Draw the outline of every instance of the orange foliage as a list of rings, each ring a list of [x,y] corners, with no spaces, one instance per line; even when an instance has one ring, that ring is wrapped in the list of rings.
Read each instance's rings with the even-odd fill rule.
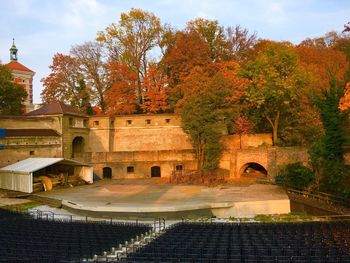
[[[46,78],[40,79],[43,84],[44,88],[41,94],[44,103],[49,103],[57,100],[77,106],[80,98],[81,100],[81,93],[75,88],[79,86],[79,82],[82,78],[79,72],[79,65],[78,61],[74,58],[68,55],[58,53],[54,55],[52,63],[50,66],[51,72]]]
[[[176,84],[187,76],[193,67],[198,66],[204,66],[209,65],[211,61],[209,48],[207,43],[202,39],[198,33],[194,32],[177,32],[175,39],[176,39],[174,44],[171,48],[169,52],[165,55],[162,61],[166,69],[169,73],[170,80],[171,84]]]
[[[339,51],[329,48],[316,47],[308,46],[297,46],[296,50],[300,57],[301,66],[305,71],[309,73],[310,83],[312,86],[317,88],[317,90],[321,90],[321,89],[329,86],[330,77],[334,77],[338,82],[343,82],[345,74],[348,68],[348,64],[346,56],[343,52]]]
[[[343,97],[343,98],[340,99],[340,102],[339,109],[343,111],[344,110],[346,110],[350,108],[350,82],[348,83],[347,84],[345,88],[345,93]]]
[[[131,71],[129,67],[125,64],[113,62],[109,66],[109,79],[112,84],[110,88],[106,93],[105,99],[107,106],[107,114],[131,114],[136,112],[136,107],[137,99],[136,95],[137,85],[137,75],[135,72]]]
[[[167,80],[165,76],[163,76],[158,70],[155,64],[149,66],[148,71],[144,79],[144,87],[146,91],[143,93],[144,101],[141,107],[145,113],[155,113],[163,111],[167,109],[168,105],[166,101],[167,96],[166,93]]]

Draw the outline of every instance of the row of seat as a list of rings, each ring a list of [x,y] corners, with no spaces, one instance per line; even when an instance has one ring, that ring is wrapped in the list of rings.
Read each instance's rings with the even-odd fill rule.
[[[114,247],[148,231],[151,230],[151,226],[144,224],[93,222],[81,222],[51,221],[38,219],[34,219],[28,215],[4,210],[0,209],[0,262],[78,262],[84,259],[91,258],[96,254],[100,255]]]
[[[303,262],[307,263],[314,262],[350,262],[350,221],[340,222],[316,222],[294,223],[242,223],[238,224],[226,223],[181,223],[173,225],[163,234],[145,246],[137,249],[123,261],[128,262],[249,262]],[[260,232],[263,237],[258,237]]]

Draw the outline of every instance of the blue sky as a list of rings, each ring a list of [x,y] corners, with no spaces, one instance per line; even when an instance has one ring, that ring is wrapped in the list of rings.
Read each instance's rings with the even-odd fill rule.
[[[40,103],[40,93],[42,89],[40,79],[48,75],[53,55],[58,52],[67,54],[71,46],[95,39],[97,31],[104,30],[111,22],[117,22],[121,12],[128,12],[131,7],[140,8],[152,12],[161,19],[162,23],[168,23],[178,29],[182,29],[188,21],[198,17],[218,20],[222,26],[234,26],[238,24],[246,28],[251,32],[256,32],[258,37],[276,40],[288,40],[294,43],[298,43],[308,37],[319,37],[332,30],[342,31],[344,23],[350,20],[350,0],[344,0],[152,0],[145,0],[141,1],[133,0],[0,0],[0,60],[4,63],[9,62],[9,49],[14,37],[19,51],[19,61],[23,64],[36,72],[34,79],[34,103]]]

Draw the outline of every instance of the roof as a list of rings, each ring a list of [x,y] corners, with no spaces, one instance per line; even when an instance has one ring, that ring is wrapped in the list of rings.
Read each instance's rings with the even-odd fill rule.
[[[26,67],[20,63],[16,61],[12,61],[8,63],[7,66],[10,70],[26,71],[27,72],[35,73],[35,72]]]
[[[6,129],[5,132],[5,137],[21,137],[40,136],[60,136],[60,134],[56,131],[52,129]]]
[[[53,115],[57,114],[70,115],[85,117],[88,116],[75,108],[58,101],[55,101],[38,109],[27,113],[25,115],[29,116],[38,115]]]
[[[5,167],[1,168],[0,170],[6,171],[25,172],[29,173],[37,171],[41,169],[60,162],[63,164],[78,165],[89,166],[87,165],[73,160],[61,158],[29,158],[24,160],[23,160]]]

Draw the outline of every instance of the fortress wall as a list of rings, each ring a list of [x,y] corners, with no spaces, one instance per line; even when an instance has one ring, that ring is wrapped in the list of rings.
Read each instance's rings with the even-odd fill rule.
[[[56,131],[61,134],[62,132],[61,125],[61,121],[59,116],[41,117],[34,117],[18,116],[20,117],[14,116],[0,116],[0,128],[13,129],[52,129]]]
[[[133,128],[116,129],[114,133],[113,144],[112,151],[150,151],[173,150],[187,150],[192,149],[192,145],[190,143],[187,135],[183,131],[181,127],[142,127],[138,128]]]

